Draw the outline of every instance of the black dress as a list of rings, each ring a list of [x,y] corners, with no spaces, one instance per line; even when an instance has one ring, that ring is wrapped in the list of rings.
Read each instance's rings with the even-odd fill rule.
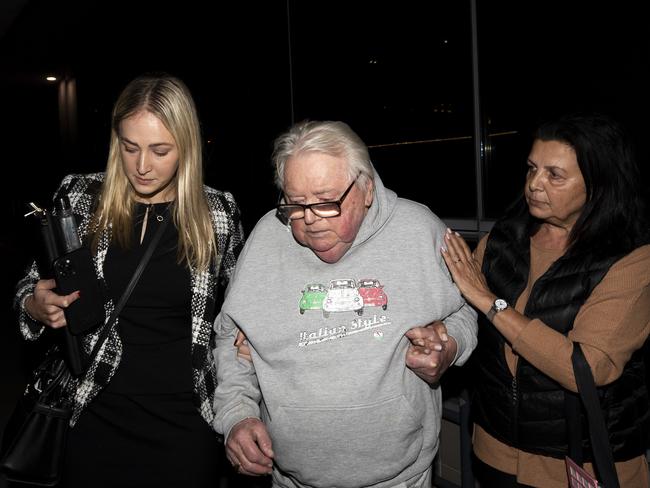
[[[223,454],[214,431],[200,415],[193,403],[191,356],[190,272],[185,266],[177,264],[177,231],[171,221],[120,316],[119,331],[124,346],[120,365],[110,383],[85,409],[69,436],[62,487],[97,487],[213,487],[218,485],[220,458]],[[105,278],[115,304],[125,288],[159,223],[155,217],[171,218],[166,203],[154,205],[149,213],[147,227],[143,242],[139,243],[145,205],[137,204],[132,247],[126,251],[113,244],[109,250],[104,265]]]

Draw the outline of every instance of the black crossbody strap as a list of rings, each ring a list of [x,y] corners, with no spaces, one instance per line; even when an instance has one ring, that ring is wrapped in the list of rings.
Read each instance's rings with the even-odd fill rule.
[[[112,325],[124,307],[137,283],[143,271],[151,257],[168,223],[169,218],[165,218],[161,223],[143,255],[126,288],[105,325],[88,359],[87,364],[92,364],[99,350],[110,332]]]
[[[581,404],[581,400],[579,394],[568,391],[565,391],[565,411],[568,436],[568,455],[578,466],[583,467],[584,458],[582,446],[582,425],[580,413],[582,409]]]
[[[619,483],[616,472],[607,430],[591,370],[585,358],[579,343],[574,342],[572,357],[573,369],[579,393],[586,410],[589,427],[589,432],[595,465],[599,480],[607,488],[619,488]]]

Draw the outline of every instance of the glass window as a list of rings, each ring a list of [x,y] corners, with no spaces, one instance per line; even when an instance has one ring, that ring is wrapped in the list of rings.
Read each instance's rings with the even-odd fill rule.
[[[479,61],[485,149],[484,186],[485,216],[497,219],[506,207],[522,190],[526,159],[531,143],[530,132],[543,118],[577,110],[593,110],[609,114],[625,123],[636,138],[642,160],[648,161],[647,149],[641,143],[650,129],[647,115],[650,108],[650,56],[646,25],[640,25],[647,18],[641,11],[642,5],[545,0],[522,2],[478,2]]]
[[[437,214],[453,217],[473,217],[476,213],[476,199],[473,149],[471,37],[469,2],[430,3],[426,2],[401,2],[398,10],[395,5],[372,2],[334,2],[321,3],[292,1],[290,11],[294,112],[296,119],[334,119],[346,121],[370,147],[371,156],[386,185],[402,196],[428,204]]]

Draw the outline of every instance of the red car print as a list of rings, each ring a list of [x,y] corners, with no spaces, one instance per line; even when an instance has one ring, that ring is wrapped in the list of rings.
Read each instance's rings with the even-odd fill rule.
[[[359,293],[363,299],[364,306],[373,306],[382,307],[383,310],[386,310],[388,301],[387,296],[383,289],[383,287],[377,279],[360,279],[358,282],[358,289]]]

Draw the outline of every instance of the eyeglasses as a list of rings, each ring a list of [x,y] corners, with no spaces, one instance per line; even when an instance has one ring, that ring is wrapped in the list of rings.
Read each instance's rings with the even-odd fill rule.
[[[335,201],[321,202],[309,204],[299,204],[295,203],[285,204],[278,204],[276,207],[277,211],[276,214],[284,223],[303,218],[307,209],[309,209],[317,216],[323,218],[329,218],[341,215],[341,206],[344,200],[349,193],[360,175],[358,175],[352,182],[339,199]]]

